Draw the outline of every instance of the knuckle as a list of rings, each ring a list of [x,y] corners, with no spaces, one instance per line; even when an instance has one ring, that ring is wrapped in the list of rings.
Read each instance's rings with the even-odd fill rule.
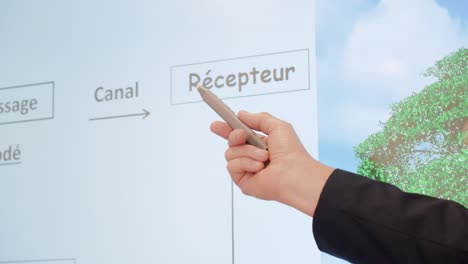
[[[225,151],[224,156],[227,162],[228,161],[229,161],[232,155],[232,150],[233,149],[229,148]]]
[[[259,115],[264,118],[271,118],[272,116],[270,113],[266,112],[260,112]]]
[[[281,125],[286,129],[293,130],[293,125],[291,123],[284,121],[282,121]]]
[[[246,177],[244,174],[244,177],[240,180],[238,184],[239,188],[244,195],[248,195],[251,193],[248,190],[248,189],[245,183],[246,181]]]
[[[231,132],[228,137],[228,143],[231,144],[232,144],[232,143],[235,139],[236,136],[235,133]]]
[[[229,161],[228,162],[226,166],[228,171],[231,175],[236,174],[237,174],[242,171],[244,171],[242,164],[242,159],[236,158]]]
[[[249,194],[246,188],[244,187],[240,187],[241,192],[245,195],[249,195]]]
[[[234,171],[234,163],[233,161],[229,161],[226,165],[226,168],[231,175]]]

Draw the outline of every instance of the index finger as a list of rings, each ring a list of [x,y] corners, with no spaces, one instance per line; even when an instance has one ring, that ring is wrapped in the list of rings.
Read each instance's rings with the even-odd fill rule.
[[[279,127],[284,122],[270,114],[265,112],[259,113],[250,113],[244,110],[241,110],[238,115],[241,121],[251,128],[258,131],[261,131],[267,135],[271,133],[274,129]]]

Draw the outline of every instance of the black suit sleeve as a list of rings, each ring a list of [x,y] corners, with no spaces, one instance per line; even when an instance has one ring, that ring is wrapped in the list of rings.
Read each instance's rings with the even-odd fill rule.
[[[459,204],[449,201],[416,194],[405,193],[392,185],[372,180],[362,176],[341,170],[335,170],[326,183],[320,198],[314,215],[313,226],[313,233],[319,249],[334,256],[356,263],[468,263],[468,210]]]

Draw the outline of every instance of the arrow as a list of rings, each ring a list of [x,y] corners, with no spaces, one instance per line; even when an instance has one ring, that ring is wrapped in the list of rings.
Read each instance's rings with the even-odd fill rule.
[[[128,114],[126,115],[110,116],[104,117],[90,118],[89,121],[95,121],[111,119],[122,118],[138,116],[143,116],[142,119],[144,119],[151,114],[150,112],[144,109],[142,109],[143,113]]]
[[[0,163],[0,166],[15,165],[21,164],[21,161],[17,161],[19,162],[10,162]]]

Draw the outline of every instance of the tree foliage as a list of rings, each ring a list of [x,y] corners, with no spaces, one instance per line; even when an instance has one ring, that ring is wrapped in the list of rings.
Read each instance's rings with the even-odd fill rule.
[[[436,77],[437,81],[427,86],[420,92],[392,105],[391,110],[391,116],[386,122],[382,123],[383,129],[369,137],[355,148],[356,156],[361,160],[358,169],[358,173],[371,178],[393,184],[405,191],[418,193],[456,201],[468,207],[468,49],[462,48],[445,57],[426,70],[422,75]]]

